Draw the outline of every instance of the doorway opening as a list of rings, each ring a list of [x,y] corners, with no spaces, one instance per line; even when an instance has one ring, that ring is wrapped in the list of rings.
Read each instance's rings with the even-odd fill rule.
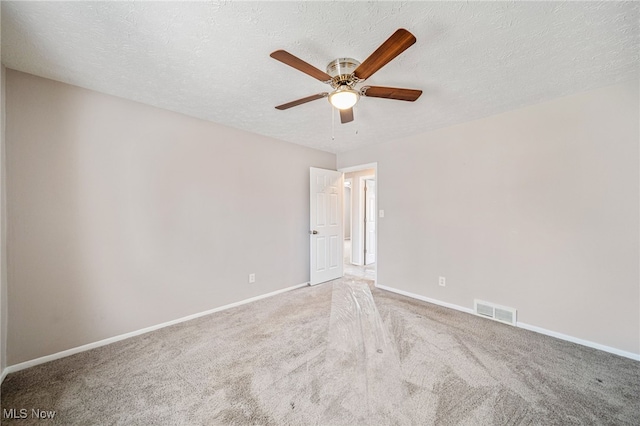
[[[377,163],[358,166],[341,169],[344,174],[344,266],[344,274],[376,281],[377,251],[377,204],[376,200],[377,190],[376,182],[377,176]]]

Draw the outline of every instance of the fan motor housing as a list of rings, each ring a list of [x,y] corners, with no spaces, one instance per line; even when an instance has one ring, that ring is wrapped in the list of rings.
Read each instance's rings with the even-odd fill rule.
[[[335,88],[346,85],[352,87],[357,83],[353,73],[360,64],[360,62],[352,58],[337,58],[329,63],[327,66],[326,71],[332,78],[330,85]]]

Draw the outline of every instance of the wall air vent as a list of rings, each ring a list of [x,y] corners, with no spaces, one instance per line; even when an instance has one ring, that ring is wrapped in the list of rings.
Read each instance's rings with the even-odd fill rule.
[[[502,306],[476,299],[474,302],[474,313],[477,315],[488,318],[511,325],[516,325],[516,309]]]

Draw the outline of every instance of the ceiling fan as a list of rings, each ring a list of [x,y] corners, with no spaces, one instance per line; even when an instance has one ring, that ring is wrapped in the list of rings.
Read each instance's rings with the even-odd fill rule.
[[[413,102],[422,94],[422,90],[376,86],[363,86],[359,88],[356,87],[416,42],[416,38],[408,31],[401,28],[394,33],[367,58],[361,63],[352,58],[339,58],[329,62],[325,72],[283,50],[278,50],[270,54],[271,57],[329,85],[334,89],[331,93],[323,92],[274,107],[279,110],[283,110],[326,97],[333,106],[340,110],[340,117],[343,124],[353,121],[353,107],[358,101],[361,96],[393,99]]]

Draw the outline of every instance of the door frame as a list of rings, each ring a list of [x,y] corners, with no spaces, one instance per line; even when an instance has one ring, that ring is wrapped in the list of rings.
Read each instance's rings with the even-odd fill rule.
[[[363,216],[362,224],[363,228],[361,233],[363,237],[362,245],[363,251],[363,266],[368,265],[367,260],[367,237],[368,231],[367,226],[367,222],[369,222],[367,215],[368,210],[367,197],[369,197],[369,190],[367,187],[367,182],[371,181],[374,183],[373,194],[375,201],[375,206],[373,222],[375,222],[374,231],[374,235],[377,236],[378,214],[377,203],[377,183],[374,175],[372,176],[365,176],[361,177],[361,188],[363,193],[361,195],[363,202]],[[376,254],[377,244],[373,244],[374,255]],[[374,242],[376,239],[374,236]]]
[[[365,188],[367,180],[375,180],[375,172],[374,175],[365,175],[359,177],[359,195],[361,202],[361,209],[359,209],[358,225],[360,238],[359,244],[361,245],[362,249],[362,266],[366,266],[366,226],[365,222],[366,216],[366,188]]]
[[[349,184],[349,192],[350,196],[347,205],[346,201],[343,205],[343,216],[344,218],[344,213],[348,208],[349,212],[349,238],[351,241],[353,234],[352,224],[353,210],[353,178],[344,178],[344,171],[343,173],[343,180],[344,188],[348,187],[347,186],[347,181]],[[352,263],[352,254],[353,253],[349,252],[349,262]],[[347,225],[345,221],[342,228],[346,230]],[[345,192],[346,195],[346,189]]]
[[[369,179],[374,178],[376,182],[375,188],[376,200],[376,212],[378,215],[379,209],[379,179],[378,162],[374,162],[370,163],[362,164],[354,166],[338,168],[337,170],[343,174],[347,173],[360,171],[368,169],[374,169],[374,176],[368,175],[359,178],[361,179]],[[378,236],[379,224],[378,217],[376,217],[375,244],[376,260],[374,270],[374,285],[377,285],[378,280],[377,279],[378,266],[381,260],[379,249],[379,240]],[[364,214],[358,220],[360,228],[364,228],[363,224]],[[353,228],[352,230],[352,245],[353,243]],[[361,187],[362,194],[364,194],[364,192]]]

